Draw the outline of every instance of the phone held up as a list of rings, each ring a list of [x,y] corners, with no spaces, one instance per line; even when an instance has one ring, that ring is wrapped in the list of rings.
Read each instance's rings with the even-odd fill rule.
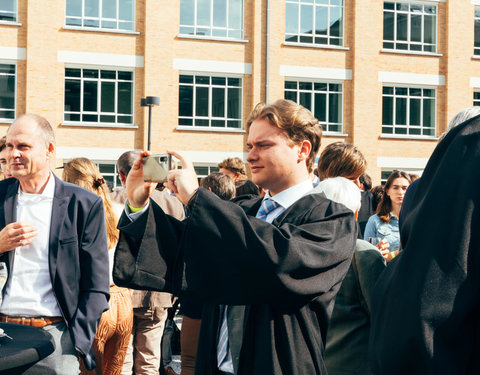
[[[154,154],[149,156],[143,157],[143,173],[144,181],[149,182],[158,182],[162,183],[167,181],[168,172],[172,167],[172,159],[170,154],[165,153],[161,154]]]

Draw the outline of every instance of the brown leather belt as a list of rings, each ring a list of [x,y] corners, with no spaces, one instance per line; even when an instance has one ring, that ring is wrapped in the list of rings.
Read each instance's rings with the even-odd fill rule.
[[[24,325],[31,326],[39,328],[42,328],[48,325],[62,322],[65,320],[61,317],[16,317],[0,314],[0,322],[3,322]]]

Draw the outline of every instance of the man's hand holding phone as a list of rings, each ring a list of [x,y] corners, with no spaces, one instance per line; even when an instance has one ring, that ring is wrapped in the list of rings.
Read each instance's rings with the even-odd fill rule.
[[[147,203],[149,198],[155,189],[158,184],[151,182],[145,182],[143,174],[143,158],[151,155],[150,152],[145,151],[140,153],[140,158],[136,160],[127,176],[126,185],[126,190],[128,201],[130,206],[136,208],[140,208],[144,207]]]
[[[186,158],[179,152],[167,150],[167,153],[177,158],[180,162],[182,166],[182,169],[174,169],[169,171],[168,176],[168,180],[163,185],[176,194],[177,198],[185,205],[187,205],[189,201],[199,187],[198,182],[198,178],[195,172],[192,162]]]

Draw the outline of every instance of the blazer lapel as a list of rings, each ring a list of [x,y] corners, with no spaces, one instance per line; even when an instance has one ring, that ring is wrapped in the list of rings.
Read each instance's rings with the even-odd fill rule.
[[[49,239],[49,266],[52,285],[54,285],[57,263],[59,243],[59,236],[65,216],[67,211],[66,207],[70,198],[64,194],[64,183],[54,175],[55,181],[55,186],[52,209]]]
[[[18,187],[19,185],[18,180],[8,186],[3,207],[4,213],[5,226],[16,221],[16,206]],[[11,273],[11,268],[13,264],[15,251],[13,250],[8,252],[7,266],[9,276]]]

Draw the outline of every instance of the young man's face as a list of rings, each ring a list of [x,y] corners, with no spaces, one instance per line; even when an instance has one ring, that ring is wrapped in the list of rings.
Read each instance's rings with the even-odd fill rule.
[[[301,182],[308,177],[308,171],[304,162],[299,161],[300,146],[296,145],[290,145],[286,136],[282,130],[263,119],[254,120],[250,127],[247,142],[249,152],[247,159],[251,169],[253,182],[269,190],[272,196],[284,190]]]
[[[1,170],[5,177],[6,178],[12,177],[11,173],[10,173],[6,159],[6,155],[7,151],[5,147],[1,152],[0,150],[0,166]]]

